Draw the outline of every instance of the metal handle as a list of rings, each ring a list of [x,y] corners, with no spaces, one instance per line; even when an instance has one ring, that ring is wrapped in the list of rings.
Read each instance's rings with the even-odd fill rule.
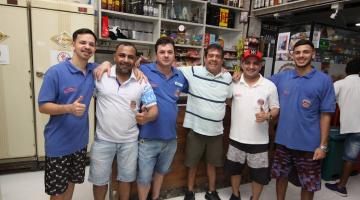
[[[44,78],[43,77],[45,73],[43,72],[36,72],[36,76],[40,78]]]

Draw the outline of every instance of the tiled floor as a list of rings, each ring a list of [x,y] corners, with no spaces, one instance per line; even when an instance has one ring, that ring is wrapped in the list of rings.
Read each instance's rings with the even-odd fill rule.
[[[0,200],[39,200],[50,199],[44,192],[43,179],[43,171],[39,171],[37,172],[21,173],[5,175],[0,175]],[[360,175],[349,178],[348,189],[349,196],[346,198],[341,197],[331,192],[323,186],[322,191],[315,193],[315,200],[336,200],[340,199],[353,200],[360,200]],[[77,185],[76,187],[73,200],[92,200],[92,186],[89,182],[85,181],[85,184]],[[273,180],[269,185],[265,187],[262,196],[262,200],[276,200],[275,191],[275,181]],[[299,197],[300,189],[289,184],[286,200],[295,200],[300,199]],[[241,185],[240,189],[243,200],[249,199],[251,192],[250,184]],[[224,200],[229,199],[231,192],[230,188],[219,189],[220,197]],[[204,193],[196,193],[196,200],[204,200]],[[182,200],[183,196],[173,198],[170,200]]]

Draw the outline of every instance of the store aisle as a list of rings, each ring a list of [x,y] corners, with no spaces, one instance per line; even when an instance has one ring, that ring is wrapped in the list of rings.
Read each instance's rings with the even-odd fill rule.
[[[0,175],[0,200],[40,200],[49,199],[47,195],[44,194],[43,177],[43,171],[22,173],[4,175]],[[348,200],[358,200],[360,195],[359,184],[360,186],[360,175],[358,175],[350,178],[348,186],[348,191],[349,195],[346,199],[335,194],[324,187],[324,183],[321,191],[315,194],[315,200],[337,200],[341,199]],[[89,182],[85,181],[85,184],[77,185],[76,187],[73,200],[92,200],[92,186]],[[276,200],[275,191],[275,181],[273,180],[269,185],[264,188],[262,199],[265,200]],[[289,184],[287,196],[287,200],[294,200],[299,199],[298,197],[300,190],[296,187]],[[248,200],[251,193],[250,184],[246,184],[241,186],[242,200]],[[231,189],[229,188],[219,189],[219,196],[224,200],[228,200],[231,194]],[[196,193],[196,200],[204,200],[204,193]],[[183,196],[172,198],[169,200],[183,200]],[[86,171],[88,174],[88,167]],[[87,179],[87,173],[86,175],[86,181]]]

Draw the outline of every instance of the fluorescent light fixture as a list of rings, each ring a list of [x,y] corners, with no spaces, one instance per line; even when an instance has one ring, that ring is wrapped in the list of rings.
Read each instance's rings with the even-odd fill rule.
[[[359,22],[355,24],[355,26],[360,27],[360,22]]]

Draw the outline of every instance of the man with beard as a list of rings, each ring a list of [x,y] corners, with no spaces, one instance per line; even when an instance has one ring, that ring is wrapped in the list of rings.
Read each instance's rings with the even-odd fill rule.
[[[321,184],[321,160],[326,156],[331,113],[335,111],[335,94],[331,78],[327,75],[315,69],[310,63],[315,56],[315,51],[314,46],[310,40],[300,40],[294,45],[292,54],[296,67],[294,70],[288,70],[270,77],[277,87],[280,105],[280,114],[275,141],[277,145],[274,157],[274,162],[272,168],[272,176],[276,178],[276,191],[278,200],[284,200],[285,198],[288,181],[288,175],[292,168],[295,168],[302,188],[301,193],[301,200],[308,200],[313,199],[314,192],[320,190]]]
[[[128,200],[130,195],[130,183],[136,179],[138,152],[138,140],[139,130],[136,123],[143,124],[156,119],[158,112],[155,95],[149,83],[141,83],[136,80],[133,70],[136,59],[136,47],[130,43],[123,42],[118,44],[114,56],[114,61],[116,65],[110,69],[110,76],[104,74],[99,82],[95,82],[96,86],[95,92],[97,108],[96,112],[97,124],[94,143],[92,145],[90,155],[90,168],[89,181],[94,184],[93,189],[95,200],[104,200],[106,195],[112,167],[112,164],[115,154],[117,159],[117,180],[119,181],[118,188],[121,200]]]
[[[255,50],[246,50],[243,55],[241,67],[243,72],[240,81],[231,83],[232,102],[231,100],[231,125],[229,138],[230,138],[228,151],[224,169],[231,175],[232,194],[230,200],[241,200],[239,189],[241,181],[241,174],[245,166],[249,166],[249,171],[252,182],[252,200],[259,200],[264,185],[267,185],[270,179],[268,156],[269,142],[269,136],[268,132],[270,120],[278,115],[279,111],[279,104],[276,86],[270,80],[266,79],[259,73],[262,67],[262,53]]]
[[[224,53],[223,48],[217,44],[210,44],[205,51],[205,66],[184,67],[180,69],[186,78],[189,84],[189,89],[185,117],[183,126],[190,129],[186,141],[186,153],[185,166],[189,167],[188,176],[187,192],[185,194],[184,200],[194,200],[195,196],[193,191],[196,177],[197,165],[205,153],[205,157],[209,186],[208,190],[205,195],[206,200],[221,200],[215,188],[216,178],[216,167],[223,166],[223,119],[225,115],[226,105],[226,99],[231,97],[230,88],[230,84],[232,79],[229,72],[222,72]]]

